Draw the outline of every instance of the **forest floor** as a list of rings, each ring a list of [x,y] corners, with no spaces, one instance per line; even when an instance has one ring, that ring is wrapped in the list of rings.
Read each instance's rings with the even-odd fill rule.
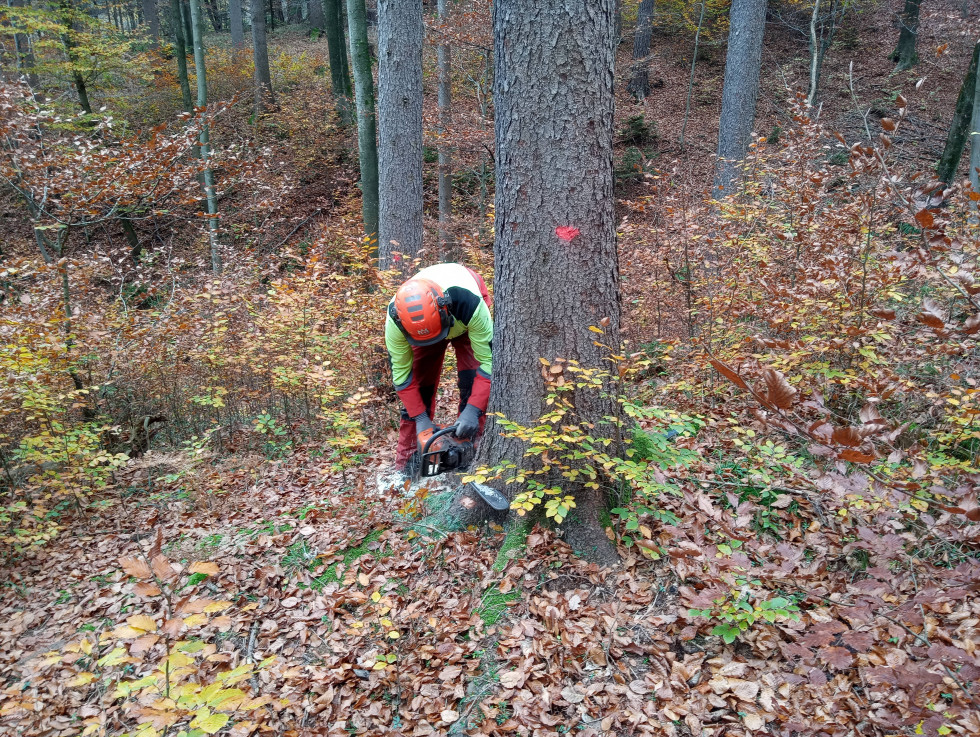
[[[440,532],[421,517],[434,499],[424,485],[407,499],[400,487],[377,493],[377,477],[387,458],[375,458],[343,474],[329,473],[311,446],[278,463],[259,458],[187,459],[152,453],[128,472],[115,499],[53,543],[8,569],[0,621],[0,672],[8,682],[0,718],[16,734],[74,734],[90,723],[115,732],[121,706],[80,699],[79,679],[100,669],[77,661],[77,641],[102,639],[101,655],[111,651],[118,626],[127,622],[154,632],[183,610],[159,596],[139,597],[119,561],[161,553],[184,582],[197,561],[215,563],[217,572],[178,591],[231,605],[219,615],[186,622],[172,634],[210,644],[195,673],[205,683],[218,667],[233,667],[275,656],[251,682],[256,693],[273,695],[259,722],[281,734],[421,734],[562,733],[575,728],[582,734],[751,734],[768,729],[864,733],[868,695],[861,683],[836,672],[810,671],[780,651],[778,638],[765,632],[731,647],[686,625],[677,576],[666,560],[652,561],[626,549],[620,568],[604,571],[575,557],[552,532],[535,529],[514,555],[500,554],[503,532]],[[373,669],[384,656],[395,656],[384,670]],[[140,614],[148,615],[156,626],[139,625]]]

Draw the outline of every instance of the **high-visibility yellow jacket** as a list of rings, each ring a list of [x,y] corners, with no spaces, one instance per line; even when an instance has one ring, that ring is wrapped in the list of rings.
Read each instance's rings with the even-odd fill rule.
[[[434,281],[453,302],[447,309],[454,321],[445,341],[451,341],[465,334],[469,339],[475,357],[480,364],[468,402],[482,411],[486,410],[489,397],[492,364],[491,345],[493,334],[493,322],[489,307],[481,294],[480,284],[472,271],[461,264],[445,263],[423,269],[415,277]],[[395,389],[411,418],[426,412],[413,371],[415,352],[400,328],[393,298],[388,307],[385,325],[385,340],[391,363]]]

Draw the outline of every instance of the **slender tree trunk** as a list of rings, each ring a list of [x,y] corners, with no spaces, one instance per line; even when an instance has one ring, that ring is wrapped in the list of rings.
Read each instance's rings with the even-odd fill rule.
[[[809,41],[810,55],[810,72],[809,87],[807,99],[807,105],[812,106],[816,97],[819,79],[821,56],[820,50],[821,46],[821,41],[818,31],[819,25],[818,21],[820,12],[821,0],[814,0],[814,4],[811,16]]]
[[[422,65],[423,18],[421,0],[378,0],[379,21],[378,36],[379,49],[378,116],[379,140],[379,252],[382,269],[392,266],[392,255],[395,250],[404,255],[402,267],[419,253],[423,244],[423,224]]]
[[[897,63],[896,71],[901,71],[909,69],[917,63],[918,59],[916,48],[918,33],[921,0],[905,0],[904,9],[900,17],[901,28],[898,43],[891,56],[892,61]]]
[[[201,10],[201,0],[190,0],[197,85],[197,108],[201,110],[203,116],[207,105],[207,86],[203,39],[203,22]],[[221,271],[221,260],[218,237],[217,203],[213,170],[208,162],[203,172],[203,183],[207,206],[209,246],[213,273],[218,275]],[[209,126],[203,125],[200,135],[200,158],[207,163],[210,157],[209,136]]]
[[[345,126],[350,124],[352,120],[350,78],[345,40],[343,20],[342,0],[325,0],[326,28],[332,85],[337,108],[341,124]]]
[[[377,134],[373,75],[367,33],[365,0],[346,0],[350,47],[353,66],[357,115],[359,162],[362,197],[362,215],[365,235],[374,240],[373,256],[377,256],[379,197]]]
[[[961,86],[955,110],[943,152],[937,166],[937,179],[948,184],[952,182],[956,174],[967,138],[974,111],[974,100],[980,60],[980,40],[974,48],[970,63]]]
[[[637,25],[634,33],[633,62],[630,80],[626,90],[640,102],[649,95],[650,86],[649,79],[649,59],[652,34],[655,0],[641,0],[638,11]]]
[[[62,0],[61,6],[63,28],[62,40],[70,65],[72,78],[78,97],[80,106],[84,113],[89,114],[93,112],[88,96],[87,84],[78,66],[78,61],[75,43],[72,36],[74,32],[74,22],[73,17],[74,9],[71,0]]]
[[[438,175],[439,235],[440,255],[448,260],[451,247],[452,193],[452,151],[449,139],[449,131],[452,119],[451,96],[452,83],[451,72],[451,48],[443,33],[437,51],[437,62],[439,78],[438,95],[438,110],[439,116]],[[447,0],[438,0],[437,6],[440,23],[444,29],[447,25]]]
[[[269,16],[269,30],[274,31],[275,27],[276,15],[275,4],[275,0],[268,0]]]
[[[546,408],[540,358],[575,360],[584,368],[604,370],[611,350],[600,346],[589,326],[604,325],[603,344],[619,346],[620,303],[613,192],[613,158],[614,0],[495,0],[493,7],[495,75],[494,86],[497,180],[496,195],[494,364],[490,409],[522,425],[535,425]],[[576,507],[564,523],[565,539],[580,553],[605,565],[619,560],[599,521],[607,502],[605,492],[556,476],[545,479],[575,498]],[[615,414],[614,401],[598,391],[582,388],[570,395],[578,423],[593,423],[587,433],[598,438],[616,433],[604,418]],[[506,461],[525,466],[538,460],[524,458],[525,443],[500,436],[502,426],[490,416],[476,465]]]
[[[170,0],[170,6],[174,36],[175,54],[184,111],[189,113],[194,109],[190,90],[187,63],[187,57],[186,38],[184,34],[185,27],[183,22],[181,8],[181,0]]]
[[[242,0],[229,0],[229,26],[232,44],[233,48],[237,50],[244,48],[244,30],[243,19]]]
[[[730,28],[723,87],[719,137],[718,160],[716,167],[714,185],[715,196],[719,197],[730,190],[733,183],[738,177],[740,165],[744,159],[751,141],[759,86],[762,46],[765,24],[767,0],[733,0],[730,13]]]
[[[180,6],[184,27],[184,34],[185,44],[193,55],[193,35],[191,11],[187,0],[180,0]]]
[[[705,11],[705,0],[702,0],[701,5],[698,25],[696,31],[693,56],[685,109],[685,112],[679,144],[682,151],[684,150],[686,135],[686,128],[688,123],[693,91],[695,76],[696,63],[698,55],[700,34],[702,28]]]
[[[251,27],[253,43],[254,76],[255,88],[255,104],[256,120],[267,109],[274,104],[274,94],[272,88],[267,46],[265,4],[263,0],[251,0]]]
[[[974,193],[980,193],[980,157],[980,84],[975,83],[970,138],[969,178]],[[978,201],[972,200],[972,209],[976,212],[978,208]],[[977,220],[974,215],[973,221]]]
[[[308,24],[311,30],[319,33],[316,35],[323,35],[326,27],[326,20],[323,5],[323,0],[310,0],[308,18]]]
[[[156,0],[142,0],[143,15],[148,27],[149,34],[152,40],[151,47],[155,49],[158,45],[160,33],[159,20],[157,9]]]

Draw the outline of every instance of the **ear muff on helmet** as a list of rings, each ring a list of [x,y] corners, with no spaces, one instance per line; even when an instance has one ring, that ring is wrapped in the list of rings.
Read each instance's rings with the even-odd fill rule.
[[[415,278],[407,281],[399,288],[389,308],[389,314],[412,345],[421,346],[430,345],[445,339],[454,323],[454,319],[448,310],[452,303],[451,298],[445,295],[437,284],[428,279]]]

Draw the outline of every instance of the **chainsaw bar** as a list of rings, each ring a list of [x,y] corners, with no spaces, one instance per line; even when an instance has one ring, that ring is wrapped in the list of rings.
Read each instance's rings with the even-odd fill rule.
[[[509,499],[500,492],[486,485],[473,482],[466,484],[466,488],[474,492],[492,508],[497,511],[503,511],[508,509],[510,505]]]

